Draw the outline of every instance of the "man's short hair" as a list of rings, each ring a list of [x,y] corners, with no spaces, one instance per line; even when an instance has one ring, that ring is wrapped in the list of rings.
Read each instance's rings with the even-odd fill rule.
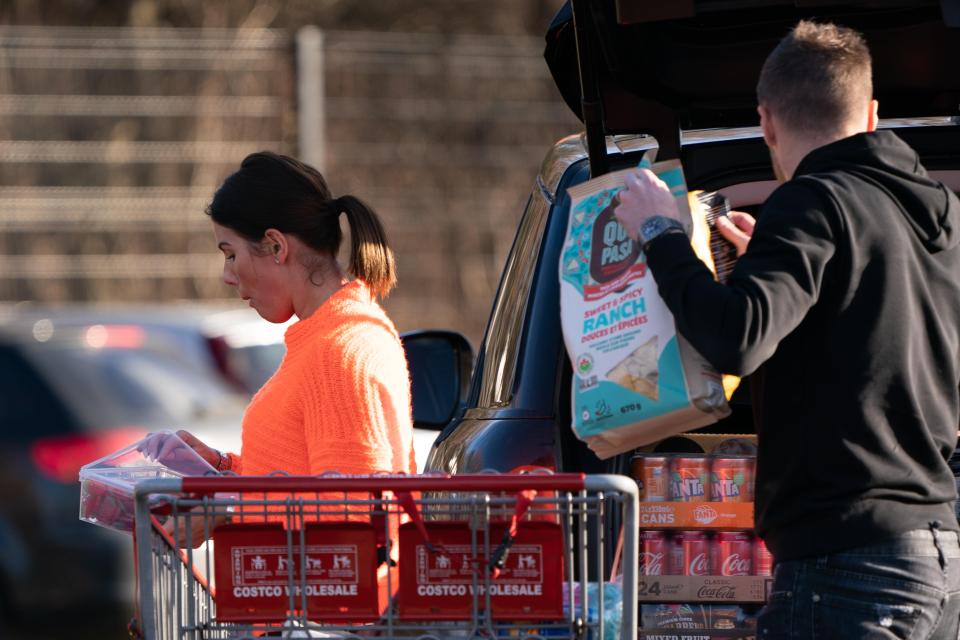
[[[872,99],[872,65],[869,50],[863,37],[853,29],[808,21],[801,21],[777,46],[766,60],[761,71],[757,87],[758,102],[768,109],[790,129],[797,132],[817,132],[832,133],[838,130]]]

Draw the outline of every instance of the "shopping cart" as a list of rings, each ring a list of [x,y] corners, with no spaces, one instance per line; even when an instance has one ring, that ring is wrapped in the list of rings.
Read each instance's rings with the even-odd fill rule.
[[[637,557],[638,515],[637,485],[624,476],[571,474],[270,477],[229,476],[147,480],[135,486],[139,630],[146,640],[277,637],[290,638],[375,636],[385,638],[547,637],[592,640],[635,640],[637,633],[636,565],[624,562],[620,583],[604,582],[614,541],[622,538],[624,557]],[[170,532],[196,529],[213,542],[196,549],[178,547]]]

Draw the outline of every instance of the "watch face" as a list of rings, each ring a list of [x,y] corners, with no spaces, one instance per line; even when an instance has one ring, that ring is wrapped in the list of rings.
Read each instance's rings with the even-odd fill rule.
[[[674,228],[682,230],[683,228],[680,222],[662,215],[658,215],[651,218],[642,224],[640,228],[640,233],[643,243],[647,242],[658,236],[668,230]]]
[[[660,216],[655,216],[643,223],[640,230],[644,240],[648,240],[662,232],[665,227],[663,218]]]

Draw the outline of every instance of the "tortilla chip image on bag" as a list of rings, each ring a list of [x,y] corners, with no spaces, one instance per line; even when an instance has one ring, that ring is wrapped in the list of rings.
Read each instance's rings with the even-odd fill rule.
[[[658,360],[657,337],[654,336],[631,353],[607,373],[606,377],[620,385],[647,397],[651,400],[658,401]]]
[[[627,170],[605,175],[568,189],[571,200],[567,233],[559,264],[561,325],[565,344],[574,369],[571,390],[573,430],[600,458],[607,458],[676,434],[710,424],[730,414],[720,376],[677,332],[673,318],[659,294],[638,243],[629,237],[614,215],[615,195],[624,187]],[[692,225],[683,172],[678,160],[648,165],[671,188],[689,231]]]

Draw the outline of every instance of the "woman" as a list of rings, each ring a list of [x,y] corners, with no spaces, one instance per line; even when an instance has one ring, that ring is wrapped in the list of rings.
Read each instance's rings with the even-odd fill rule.
[[[279,470],[296,475],[315,475],[329,470],[356,475],[383,472],[415,472],[408,370],[397,330],[375,299],[386,295],[396,284],[394,259],[378,217],[357,198],[347,195],[334,198],[320,172],[294,159],[265,151],[245,157],[239,170],[225,180],[208,208],[217,243],[224,257],[224,280],[268,322],[283,323],[295,314],[299,320],[285,331],[286,354],[279,368],[253,398],[243,417],[241,454],[217,452],[186,432],[179,435],[215,468],[245,475],[260,475]],[[336,260],[342,240],[340,217],[346,215],[351,237],[349,276]]]

